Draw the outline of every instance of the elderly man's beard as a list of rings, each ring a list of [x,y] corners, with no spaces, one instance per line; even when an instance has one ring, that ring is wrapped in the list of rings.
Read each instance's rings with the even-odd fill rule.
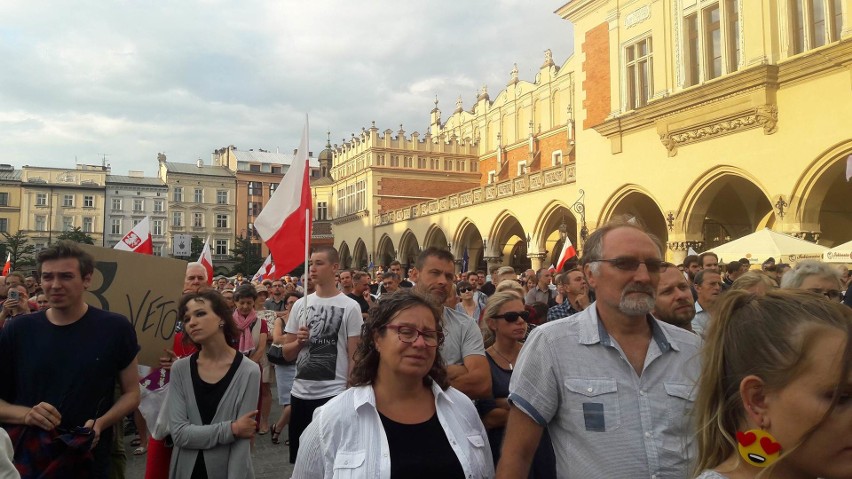
[[[649,285],[640,283],[634,283],[629,285],[623,290],[619,306],[619,310],[623,313],[630,316],[646,315],[652,311],[655,305],[655,289]]]

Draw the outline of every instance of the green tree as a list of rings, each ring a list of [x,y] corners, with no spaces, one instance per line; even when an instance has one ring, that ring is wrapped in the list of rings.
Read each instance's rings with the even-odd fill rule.
[[[204,243],[204,239],[197,236],[193,236],[191,242],[191,253],[190,257],[187,261],[193,262],[198,261],[203,250]]]
[[[85,244],[94,245],[94,239],[87,233],[82,231],[80,227],[73,227],[72,229],[62,232],[57,238],[57,240],[68,240],[76,242]]]
[[[22,231],[18,231],[13,235],[3,232],[4,241],[3,246],[5,250],[4,253],[11,253],[11,267],[13,271],[27,266],[31,266],[35,265],[35,245],[29,244],[29,239],[24,235]]]
[[[255,244],[241,235],[236,238],[235,246],[231,250],[235,264],[232,270],[232,274],[242,273],[246,276],[252,275],[259,269],[263,262],[263,258],[261,256],[259,244]]]

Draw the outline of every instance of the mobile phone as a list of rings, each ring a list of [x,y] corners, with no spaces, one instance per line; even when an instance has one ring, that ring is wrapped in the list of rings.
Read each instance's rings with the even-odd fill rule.
[[[20,294],[18,290],[17,289],[13,289],[8,291],[8,299],[14,300],[17,301],[20,299]]]

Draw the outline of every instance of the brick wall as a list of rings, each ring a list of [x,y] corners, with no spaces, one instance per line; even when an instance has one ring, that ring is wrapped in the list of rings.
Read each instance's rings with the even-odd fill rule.
[[[551,160],[554,151],[561,150],[563,153],[563,161],[567,161],[567,157],[565,156],[568,150],[567,137],[565,132],[561,132],[539,141],[540,160],[538,168],[535,168],[535,171],[548,168],[551,166]]]
[[[585,97],[583,101],[583,106],[586,111],[586,117],[583,123],[583,129],[591,128],[603,122],[611,110],[611,79],[609,45],[609,28],[608,23],[603,23],[587,32],[581,49],[585,56],[582,68],[586,79],[582,83],[582,88],[585,93]]]
[[[378,182],[378,195],[393,195],[437,198],[477,187],[479,184],[475,182],[428,180],[420,180],[401,178],[380,178]],[[380,213],[421,203],[423,199],[397,198],[378,196],[378,208]]]
[[[479,166],[479,170],[481,174],[480,181],[480,185],[486,185],[488,182],[488,172],[496,169],[496,155],[480,161]]]

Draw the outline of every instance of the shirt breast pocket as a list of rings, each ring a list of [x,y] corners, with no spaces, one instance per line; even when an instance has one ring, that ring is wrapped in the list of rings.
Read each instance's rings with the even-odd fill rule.
[[[663,447],[668,450],[675,451],[685,451],[694,432],[692,427],[693,419],[693,410],[696,393],[695,385],[665,382],[664,386],[666,393],[666,412],[667,416],[666,429],[663,433]]]
[[[604,378],[569,378],[565,380],[566,393],[572,425],[580,431],[599,432],[610,432],[621,428],[621,418],[617,389],[617,383],[614,379]]]
[[[474,473],[484,473],[488,468],[486,464],[488,460],[486,450],[489,447],[484,438],[478,434],[476,434],[467,436],[469,446],[468,451],[469,451],[472,468]],[[483,475],[482,477],[487,477]]]
[[[358,451],[352,452],[338,451],[335,456],[333,468],[333,478],[346,479],[350,479],[366,477],[366,451]]]

